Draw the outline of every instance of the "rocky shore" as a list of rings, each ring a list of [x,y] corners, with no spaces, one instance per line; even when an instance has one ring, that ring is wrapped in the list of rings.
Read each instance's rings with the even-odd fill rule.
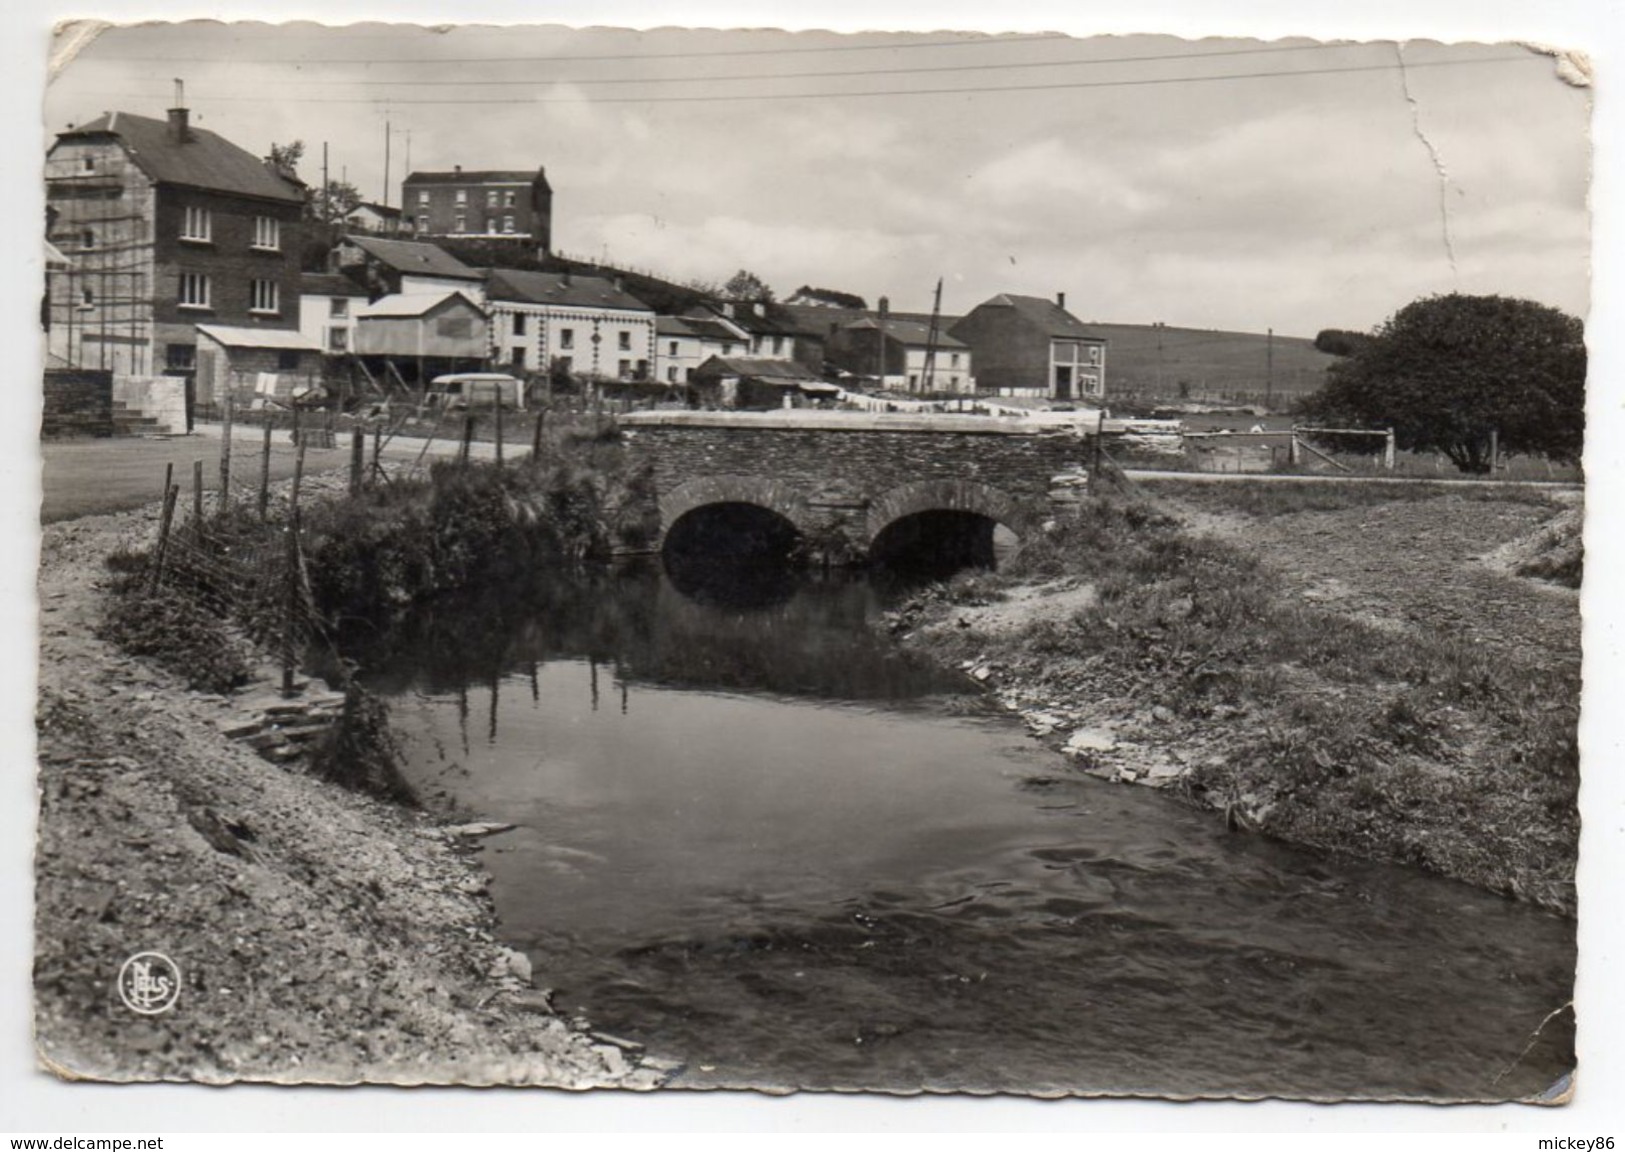
[[[302,749],[335,711],[335,697],[318,683],[283,701],[269,675],[230,697],[188,690],[179,678],[122,654],[96,635],[111,552],[152,542],[158,521],[155,508],[52,525],[44,531],[40,572],[39,793],[34,971],[36,1046],[42,1064],[63,1077],[119,1081],[157,1080],[436,1084],[654,1088],[675,1069],[640,1059],[634,1046],[554,1016],[542,974],[496,940],[486,878],[471,848],[485,827],[447,827],[421,811],[356,794],[314,777]],[[118,993],[121,967],[139,952],[160,952],[178,967],[181,983],[172,1009],[151,1015],[134,1012]]]

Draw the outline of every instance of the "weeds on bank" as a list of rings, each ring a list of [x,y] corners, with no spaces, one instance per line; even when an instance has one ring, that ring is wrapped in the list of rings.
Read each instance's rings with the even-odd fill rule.
[[[1011,581],[1080,577],[1096,585],[1096,602],[1065,617],[1038,618],[1016,633],[994,639],[969,630],[933,630],[927,642],[948,659],[994,657],[1045,693],[1072,700],[1116,699],[1171,710],[1175,723],[1223,750],[1197,763],[1181,782],[1189,798],[1230,812],[1238,822],[1291,841],[1368,857],[1408,862],[1557,907],[1572,908],[1578,772],[1578,670],[1533,670],[1494,658],[1445,633],[1392,633],[1281,596],[1276,577],[1256,559],[1215,538],[1188,534],[1170,517],[1128,498],[1094,499],[1024,547],[1008,575],[981,579],[979,591]]]
[[[1204,512],[1261,518],[1305,512],[1331,511],[1431,500],[1447,495],[1469,500],[1542,504],[1551,503],[1545,490],[1513,484],[1494,488],[1475,485],[1450,485],[1420,481],[1411,483],[1389,482],[1380,483],[1244,481],[1212,482],[1174,480],[1156,482],[1156,495],[1174,498],[1179,504]]]

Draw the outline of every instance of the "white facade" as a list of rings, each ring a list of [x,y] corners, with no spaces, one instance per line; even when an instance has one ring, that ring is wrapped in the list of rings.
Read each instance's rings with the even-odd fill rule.
[[[333,295],[317,293],[301,293],[299,308],[299,332],[318,345],[329,355],[341,355],[355,350],[356,312],[367,304],[365,296]]]
[[[662,383],[675,384],[687,383],[695,369],[710,356],[704,349],[704,341],[696,334],[689,332],[680,333],[656,331],[655,378]]]
[[[494,300],[488,303],[493,362],[515,371],[548,371],[556,364],[576,377],[620,380],[655,379],[657,352],[654,312]]]

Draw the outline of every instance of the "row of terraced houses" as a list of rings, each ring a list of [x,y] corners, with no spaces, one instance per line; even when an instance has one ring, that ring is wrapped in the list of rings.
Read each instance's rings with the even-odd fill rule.
[[[113,112],[59,134],[45,161],[50,268],[43,316],[51,365],[103,369],[128,377],[185,376],[203,401],[232,391],[279,397],[313,385],[337,358],[381,364],[402,383],[448,369],[496,368],[526,377],[604,382],[642,388],[650,398],[735,406],[814,402],[846,389],[1017,395],[1097,402],[1104,394],[1105,342],[1066,310],[1064,298],[997,295],[959,318],[870,310],[839,294],[803,293],[785,303],[696,300],[671,314],[658,314],[613,276],[471,266],[434,242],[449,237],[513,242],[544,258],[552,245],[552,190],[544,171],[413,172],[404,179],[401,211],[361,205],[323,272],[304,272],[307,189],[296,177],[192,122],[186,108],[176,108],[163,119]]]

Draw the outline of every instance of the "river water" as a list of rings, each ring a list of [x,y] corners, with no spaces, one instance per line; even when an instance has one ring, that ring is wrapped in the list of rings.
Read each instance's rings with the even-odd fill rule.
[[[1317,857],[1223,829],[1222,821],[1147,790],[1081,777],[953,675],[915,661],[872,629],[883,597],[861,579],[807,579],[769,572],[719,591],[651,569],[546,580],[523,595],[437,603],[356,650],[405,735],[411,780],[433,806],[517,825],[482,846],[505,941],[527,952],[560,1011],[683,1062],[679,1086],[1497,1099],[1543,1093],[1573,1065],[1571,1014],[1541,1022],[1572,996],[1574,923],[1422,872]]]

